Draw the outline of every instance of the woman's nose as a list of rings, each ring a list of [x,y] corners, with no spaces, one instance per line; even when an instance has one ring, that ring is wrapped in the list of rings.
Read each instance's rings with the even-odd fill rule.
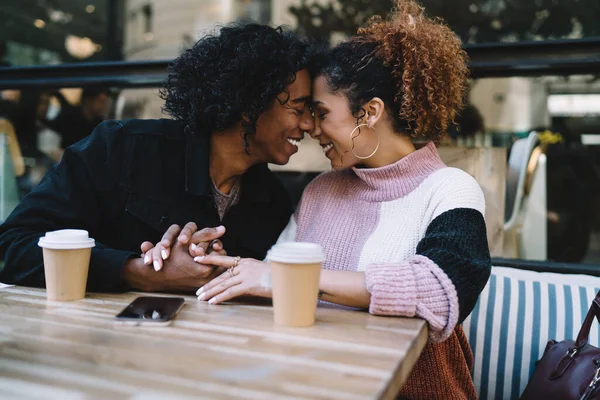
[[[319,122],[315,120],[313,130],[309,132],[311,137],[318,140],[321,135],[320,123]]]

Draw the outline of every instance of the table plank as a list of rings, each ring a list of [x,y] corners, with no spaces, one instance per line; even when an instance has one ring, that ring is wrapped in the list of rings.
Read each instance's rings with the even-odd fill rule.
[[[421,319],[375,317],[365,312],[322,307],[317,310],[317,324],[307,328],[287,328],[273,325],[271,306],[232,303],[213,306],[186,295],[186,305],[170,327],[125,327],[114,324],[114,316],[140,293],[110,294],[88,293],[85,299],[73,302],[51,302],[46,300],[44,289],[17,287],[0,290],[0,392],[0,397],[73,398],[154,398],[333,399],[393,399],[405,381],[427,340],[427,326]]]

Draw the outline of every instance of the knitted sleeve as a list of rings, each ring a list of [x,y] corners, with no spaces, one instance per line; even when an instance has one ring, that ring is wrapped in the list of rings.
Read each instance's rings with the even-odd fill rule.
[[[435,342],[442,341],[449,337],[457,324],[462,322],[472,310],[489,277],[491,270],[491,262],[487,242],[484,218],[478,210],[462,208],[446,211],[435,219],[429,226],[424,238],[418,243],[416,255],[399,264],[376,264],[369,266],[366,272],[367,288],[371,294],[370,312],[379,315],[418,316],[428,321],[430,326],[430,339]]]
[[[379,315],[416,316],[428,321],[430,329],[430,339],[434,342],[443,341],[451,335],[456,325],[464,320],[472,310],[491,273],[491,261],[487,240],[485,221],[483,215],[483,197],[479,188],[474,183],[467,180],[467,185],[456,185],[449,191],[442,190],[431,221],[416,248],[416,254],[400,263],[380,264],[371,265],[367,268],[366,275],[367,288],[371,294],[370,312]],[[437,201],[434,195],[433,204]],[[461,205],[469,207],[455,207]]]

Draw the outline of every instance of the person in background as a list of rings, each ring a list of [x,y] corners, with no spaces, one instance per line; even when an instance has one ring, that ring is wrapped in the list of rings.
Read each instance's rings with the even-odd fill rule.
[[[449,127],[447,138],[452,144],[462,143],[463,145],[468,141],[474,142],[476,135],[485,133],[485,125],[483,117],[477,108],[472,103],[468,103],[459,113],[456,118],[456,123]]]
[[[221,272],[219,267],[196,264],[191,256],[205,253],[211,240],[220,239],[222,243],[211,248],[219,252],[223,248],[246,257],[262,258],[281,233],[292,212],[288,197],[282,185],[268,168],[266,163],[285,164],[298,149],[299,141],[315,127],[309,108],[311,96],[311,79],[308,68],[312,60],[312,49],[304,39],[281,28],[249,23],[224,26],[216,33],[204,37],[172,62],[161,96],[165,99],[164,109],[174,119],[110,121],[103,122],[86,138],[65,149],[62,159],[29,195],[25,197],[0,228],[0,258],[4,259],[4,267],[0,272],[0,282],[33,286],[45,286],[42,252],[37,242],[45,232],[68,228],[86,229],[97,244],[92,250],[87,286],[88,291],[120,291],[133,289],[147,291],[192,292]],[[140,243],[147,241],[155,243],[165,234],[188,222],[187,227],[201,230],[193,237],[198,246],[190,247],[191,234],[167,249],[157,245],[155,252],[140,257]]]
[[[0,118],[4,118],[9,120],[14,126],[14,122],[16,115],[21,94],[20,91],[14,90],[2,90],[0,93]]]
[[[20,92],[13,90],[0,90],[0,118],[5,118],[14,123],[13,120],[17,109],[18,103],[18,99],[20,96]],[[12,65],[7,61],[7,46],[6,41],[0,39],[0,68],[9,67]]]
[[[476,181],[462,170],[447,167],[440,159],[435,143],[444,137],[464,103],[467,73],[466,55],[457,36],[441,22],[427,18],[422,8],[411,0],[398,0],[391,20],[374,19],[359,32],[327,53],[313,83],[313,98],[317,125],[311,136],[319,141],[334,170],[320,175],[307,186],[299,206],[279,240],[319,243],[323,246],[326,258],[320,280],[320,300],[367,310],[376,315],[425,318],[429,326],[429,341],[400,393],[402,399],[473,399],[477,396],[470,372],[474,362],[471,349],[460,324],[471,312],[491,273],[491,261],[486,235],[484,196]],[[270,271],[269,265],[261,260],[210,254],[195,258],[198,263],[224,267],[230,269],[197,290],[199,300],[217,304],[242,295],[271,297],[271,289],[264,278]],[[417,139],[429,142],[417,150],[412,142]]]
[[[12,120],[22,154],[25,159],[26,173],[18,179],[19,189],[22,197],[28,193],[37,186],[53,164],[60,160],[62,153],[60,146],[60,134],[48,127],[46,117],[48,110],[51,96],[48,92],[35,89],[25,89],[21,91],[19,101],[13,115]]]
[[[539,133],[540,143],[546,155],[547,227],[547,243],[548,261],[579,263],[584,262],[590,248],[590,242],[593,226],[597,220],[596,205],[600,196],[600,179],[589,151],[581,142],[581,135],[571,130],[565,120],[556,117],[553,121],[553,127],[556,133],[543,129],[536,129]]]
[[[81,101],[79,106],[72,106],[59,91],[53,94],[60,101],[60,112],[54,120],[48,121],[48,125],[61,134],[62,139],[60,148],[64,149],[77,142],[90,134],[94,129],[98,125],[104,120],[109,104],[110,96],[109,92],[106,88],[93,86],[83,88],[81,96]]]

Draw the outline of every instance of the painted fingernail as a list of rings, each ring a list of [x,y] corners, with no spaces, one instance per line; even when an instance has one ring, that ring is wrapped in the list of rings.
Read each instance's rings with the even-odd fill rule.
[[[162,251],[161,249],[161,256],[163,260],[166,260],[168,257],[167,251],[163,249]]]
[[[155,271],[159,271],[161,268],[161,267],[157,260],[156,259],[153,263],[153,264]]]
[[[190,247],[193,252],[195,252],[197,247],[196,244],[192,243]]]
[[[225,227],[221,225],[222,226],[218,226],[217,229],[216,227],[217,231],[221,232],[225,230]]]
[[[202,293],[198,296],[198,300],[201,300],[205,297],[206,293]]]
[[[199,262],[203,260],[206,257],[202,256],[198,256],[194,258],[195,263],[196,262]]]
[[[204,286],[200,288],[199,288],[196,293],[197,296],[201,294],[204,290]]]
[[[144,263],[147,265],[149,265],[151,261],[150,256],[147,254],[144,258]]]
[[[179,238],[179,240],[183,242],[187,242],[188,238],[186,235],[181,235]]]
[[[216,299],[214,298],[213,298],[208,301],[209,305],[210,303],[211,305],[216,303]]]

